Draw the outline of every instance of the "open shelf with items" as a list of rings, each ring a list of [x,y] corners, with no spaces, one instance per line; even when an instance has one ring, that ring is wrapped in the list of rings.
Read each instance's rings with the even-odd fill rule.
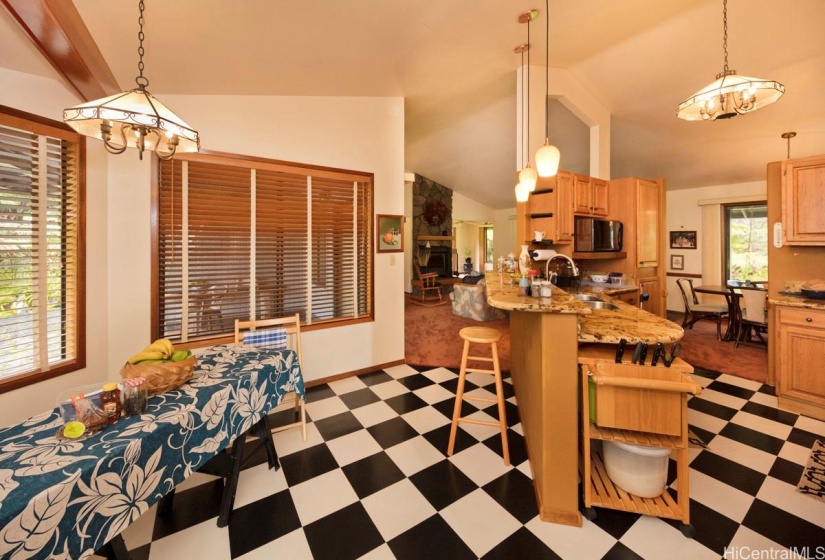
[[[689,451],[687,413],[687,394],[700,394],[702,388],[688,376],[694,369],[680,358],[675,358],[668,368],[661,362],[655,366],[630,363],[626,357],[619,364],[615,360],[616,345],[587,345],[579,348],[579,362],[581,373],[582,416],[581,460],[580,464],[585,514],[590,520],[596,517],[595,506],[678,520],[682,522],[681,530],[686,537],[692,538],[696,532],[690,524],[689,507]],[[594,440],[622,442],[672,450],[676,461],[676,499],[672,496],[667,488],[658,496],[646,498],[630,494],[615,484],[608,475],[601,450],[592,444]],[[591,382],[595,399],[591,409]]]

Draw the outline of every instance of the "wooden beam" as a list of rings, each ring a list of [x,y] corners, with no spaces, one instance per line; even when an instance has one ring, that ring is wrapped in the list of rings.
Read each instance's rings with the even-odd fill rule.
[[[63,0],[0,0],[2,4],[29,37],[37,48],[76,93],[85,101],[108,96],[122,91],[80,15],[71,1]]]

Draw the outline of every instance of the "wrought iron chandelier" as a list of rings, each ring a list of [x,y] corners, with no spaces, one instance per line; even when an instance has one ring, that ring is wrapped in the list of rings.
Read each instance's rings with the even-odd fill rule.
[[[727,0],[723,0],[723,37],[724,67],[722,72],[716,75],[716,81],[697,92],[679,105],[677,116],[685,120],[711,120],[731,118],[759,108],[774,102],[782,96],[785,90],[784,86],[779,82],[737,75],[735,70],[730,70],[728,66],[727,37]]]
[[[103,140],[106,150],[114,155],[122,153],[129,147],[137,147],[141,160],[145,149],[152,150],[160,159],[170,160],[176,152],[199,152],[200,145],[198,133],[154,97],[147,89],[149,82],[144,75],[144,0],[139,0],[139,60],[138,67],[139,73],[135,80],[138,86],[134,89],[65,109],[63,113],[63,120],[80,134]]]

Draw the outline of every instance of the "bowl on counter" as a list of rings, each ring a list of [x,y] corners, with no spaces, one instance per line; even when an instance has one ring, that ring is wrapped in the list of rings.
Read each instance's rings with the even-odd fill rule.
[[[607,283],[609,280],[609,276],[606,274],[590,274],[590,279],[592,282],[599,283]]]

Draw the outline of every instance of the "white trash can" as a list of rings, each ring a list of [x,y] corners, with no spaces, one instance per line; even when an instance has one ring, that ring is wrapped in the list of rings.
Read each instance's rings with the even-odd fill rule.
[[[662,494],[666,487],[668,467],[668,458],[671,450],[666,448],[651,447],[615,441],[603,441],[605,467],[610,478],[616,486],[633,495],[645,498],[653,498]]]

